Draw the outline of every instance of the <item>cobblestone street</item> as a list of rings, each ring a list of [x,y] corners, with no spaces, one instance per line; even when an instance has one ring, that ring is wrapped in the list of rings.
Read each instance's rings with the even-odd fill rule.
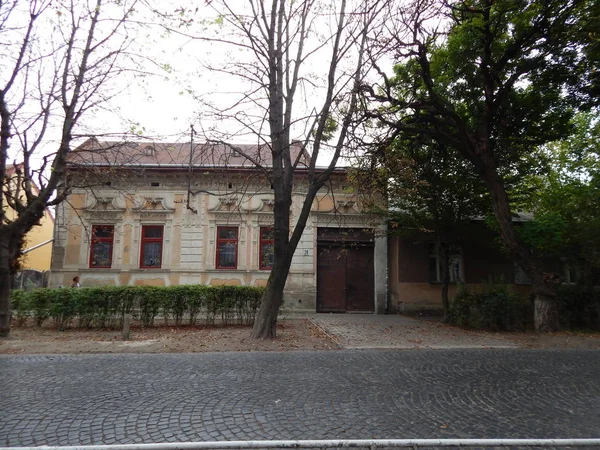
[[[10,356],[0,357],[0,375],[3,399],[0,403],[0,445],[60,445],[173,441],[249,439],[413,438],[534,438],[600,437],[600,353],[596,351],[539,351],[507,349],[463,350],[364,351],[153,355]]]

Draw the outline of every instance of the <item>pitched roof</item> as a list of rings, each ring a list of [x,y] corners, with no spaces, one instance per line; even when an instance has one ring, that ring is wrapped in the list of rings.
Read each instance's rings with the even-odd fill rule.
[[[217,167],[252,168],[256,166],[249,159],[234,150],[238,149],[260,164],[267,167],[271,165],[272,159],[270,148],[265,145],[260,146],[244,144],[238,145],[232,145],[205,143],[194,144],[192,148],[189,143],[126,142],[106,141],[99,141],[95,139],[89,139],[70,153],[67,160],[70,166],[116,166],[120,165],[129,166],[141,166],[153,168],[181,168],[188,167],[190,163],[190,151],[192,155],[191,161],[194,167],[219,168]],[[299,168],[307,166],[311,157],[300,142],[293,141],[289,148],[293,162],[300,155]]]
[[[5,173],[7,177],[9,177],[13,175],[18,169],[23,170],[24,164],[25,163],[19,163],[17,164],[6,164],[6,169]]]

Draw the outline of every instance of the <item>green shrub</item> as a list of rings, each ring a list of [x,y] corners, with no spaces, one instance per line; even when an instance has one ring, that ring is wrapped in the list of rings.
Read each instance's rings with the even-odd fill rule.
[[[21,326],[26,323],[30,312],[26,297],[25,295],[26,291],[22,289],[16,289],[11,292],[11,296],[10,301],[11,303],[10,308],[15,319],[17,326]]]
[[[158,287],[148,286],[141,286],[136,288],[137,305],[139,305],[140,315],[139,319],[141,320],[143,326],[153,326],[155,317],[156,317],[161,309],[164,309],[163,304],[169,301],[167,289]]]
[[[125,316],[130,314],[144,326],[153,326],[157,315],[162,314],[166,322],[172,318],[178,326],[187,315],[189,324],[197,324],[203,312],[204,323],[213,324],[218,316],[223,324],[241,323],[252,324],[264,289],[250,286],[224,286],[182,285],[165,287],[144,286],[96,287],[73,289],[38,289],[29,291],[15,290],[11,292],[11,309],[18,325],[22,325],[29,317],[33,317],[37,325],[41,326],[48,318],[52,318],[55,326],[60,329],[75,325],[85,328],[98,327],[121,327]]]
[[[463,284],[459,289],[450,307],[448,318],[448,322],[454,325],[467,328],[491,330],[495,331],[502,330],[510,331],[523,329],[525,323],[524,316],[526,305],[524,301],[508,289],[507,285],[491,285],[482,293],[471,293]]]
[[[460,287],[451,305],[449,313],[449,323],[466,328],[494,330],[519,330],[530,324],[533,316],[533,309],[531,303],[521,300],[504,285],[491,285],[484,293],[471,293],[464,286]],[[599,288],[577,285],[561,285],[558,291],[558,303],[560,326],[564,329],[580,329],[595,330],[600,329],[600,292]]]
[[[471,320],[471,309],[476,303],[474,296],[469,292],[465,285],[460,284],[455,297],[451,303],[448,313],[448,323],[462,327],[469,327]]]
[[[197,322],[197,318],[202,308],[206,308],[208,294],[207,289],[208,291],[208,286],[197,286],[199,289],[187,288],[186,287],[185,291],[187,309],[189,320],[189,325],[195,325]]]
[[[48,289],[46,291],[49,297],[49,306],[48,304],[49,315],[53,320],[55,325],[58,329],[62,330],[71,324],[72,320],[78,315],[77,300],[80,293],[77,289]]]
[[[166,289],[171,289],[171,293],[163,304],[163,314],[165,318],[169,317],[173,317],[176,325],[180,325],[182,323],[183,317],[189,309],[189,290],[185,284],[180,286],[172,286]]]
[[[481,294],[481,298],[479,302],[479,310],[481,314],[481,324],[480,328],[491,330],[505,330],[509,331],[522,330],[524,322],[522,314],[523,309],[522,307],[523,301],[505,285],[496,285],[488,289],[485,293]]]
[[[562,328],[573,329],[600,329],[600,292],[597,288],[579,285],[562,285],[559,289],[558,293],[559,311],[559,317]]]
[[[37,326],[42,326],[50,315],[50,310],[51,298],[50,289],[43,288],[41,289],[34,289],[26,292],[25,299],[24,299],[31,311],[33,317]]]

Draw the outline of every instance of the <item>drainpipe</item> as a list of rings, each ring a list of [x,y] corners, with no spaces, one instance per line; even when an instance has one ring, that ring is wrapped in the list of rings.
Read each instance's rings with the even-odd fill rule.
[[[51,239],[36,245],[30,248],[26,249],[22,251],[21,252],[22,255],[26,254],[32,251],[45,245],[54,241],[54,238],[51,238]]]

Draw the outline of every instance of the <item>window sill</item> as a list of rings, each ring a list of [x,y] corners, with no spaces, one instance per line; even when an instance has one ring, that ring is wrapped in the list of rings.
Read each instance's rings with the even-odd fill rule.
[[[131,269],[130,272],[145,273],[149,273],[147,272],[154,273],[166,273],[171,271],[169,269],[159,268],[134,268],[136,269]]]
[[[85,267],[87,268],[75,269],[64,269],[63,271],[73,272],[74,271],[90,273],[118,273],[122,272],[122,269],[115,268],[109,267]],[[52,270],[53,272],[56,270]]]

